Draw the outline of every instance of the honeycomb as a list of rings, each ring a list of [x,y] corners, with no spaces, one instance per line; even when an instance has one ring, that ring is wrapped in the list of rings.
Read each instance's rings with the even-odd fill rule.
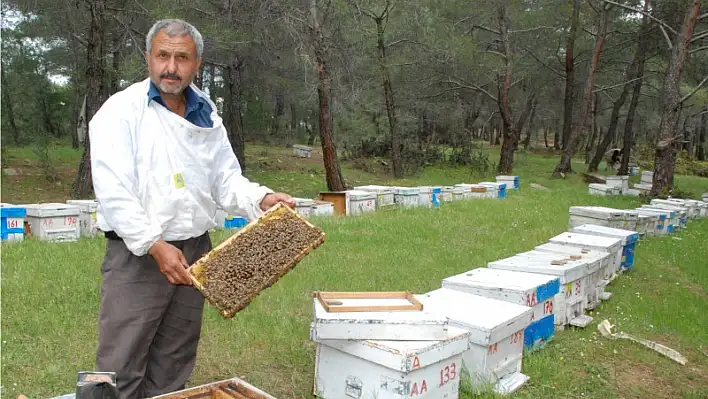
[[[159,396],[152,399],[240,399],[267,399],[264,395],[260,394],[237,382],[222,382],[193,388]]]
[[[321,230],[305,220],[284,204],[278,204],[266,212],[262,217],[246,226],[200,259],[188,269],[194,283],[211,305],[218,309],[224,318],[230,318],[245,307],[263,290],[275,283],[295,266],[304,256],[324,242],[325,234]]]

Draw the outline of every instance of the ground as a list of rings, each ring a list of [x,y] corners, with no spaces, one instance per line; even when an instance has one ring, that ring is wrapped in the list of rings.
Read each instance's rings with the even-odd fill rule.
[[[517,154],[515,173],[521,176],[521,191],[511,192],[506,200],[475,200],[445,204],[439,209],[392,210],[353,218],[316,218],[311,220],[328,234],[325,242],[279,282],[265,291],[234,319],[224,320],[209,306],[205,312],[201,346],[190,386],[237,375],[279,398],[311,398],[314,373],[314,345],[307,339],[312,315],[310,293],[315,290],[409,290],[420,294],[438,288],[443,278],[531,249],[567,229],[569,205],[603,205],[621,208],[639,207],[643,199],[634,197],[611,198],[590,196],[578,174],[563,180],[549,178],[558,157],[526,154]],[[708,219],[689,222],[688,228],[672,237],[642,239],[636,251],[636,269],[615,281],[609,289],[614,296],[595,310],[593,323],[586,328],[560,330],[542,350],[524,356],[523,371],[531,380],[511,398],[677,398],[708,398],[708,270],[704,264],[708,256]],[[99,268],[106,240],[98,238],[71,243],[43,243],[32,240],[19,244],[2,244],[2,397],[48,397],[74,391],[76,371],[93,369],[100,279]],[[2,202],[66,201],[80,153],[60,146],[51,151],[51,163],[60,178],[48,182],[35,154],[29,149],[6,149],[2,166],[14,175],[2,175]],[[248,176],[275,189],[310,198],[325,188],[319,151],[310,159],[294,159],[289,149],[248,144]],[[393,181],[379,163],[370,160],[367,173],[344,162],[343,173],[349,185],[382,183],[403,185],[471,183],[493,179],[494,173],[480,174],[464,168],[432,167],[404,180]],[[630,341],[610,341],[597,333],[596,323],[606,318],[619,330],[658,342],[681,352],[689,361],[684,366]],[[708,190],[708,179],[677,175],[677,186],[695,196]],[[220,231],[213,234],[215,245],[234,232]],[[531,183],[544,184],[550,191],[532,189]],[[490,159],[498,160],[498,153],[491,149]],[[463,390],[461,398],[477,397]],[[579,162],[574,169],[585,170]]]

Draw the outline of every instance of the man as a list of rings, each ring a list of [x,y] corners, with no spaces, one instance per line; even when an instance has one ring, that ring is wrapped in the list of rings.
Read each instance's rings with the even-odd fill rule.
[[[97,356],[97,370],[116,372],[121,398],[142,398],[182,389],[194,366],[201,327],[204,298],[192,285],[185,269],[213,247],[207,229],[217,226],[214,219],[217,206],[234,215],[242,215],[252,220],[280,201],[294,206],[293,198],[251,182],[244,177],[227,137],[227,132],[213,102],[192,83],[201,63],[203,44],[201,36],[193,26],[181,20],[163,20],[156,23],[148,33],[146,54],[149,77],[110,97],[94,116],[89,125],[92,177],[98,204],[97,223],[108,239],[103,263]]]
[[[617,170],[623,154],[623,149],[614,148],[609,150],[604,154],[606,166],[605,165],[605,170],[611,169],[613,170]]]

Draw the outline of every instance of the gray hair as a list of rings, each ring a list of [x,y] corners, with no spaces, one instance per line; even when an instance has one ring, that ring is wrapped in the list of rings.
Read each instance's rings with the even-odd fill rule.
[[[152,49],[152,41],[154,37],[161,29],[165,29],[165,33],[170,37],[188,35],[192,38],[196,45],[197,53],[197,57],[202,57],[204,45],[202,37],[198,30],[192,25],[180,19],[164,19],[156,22],[149,31],[146,38],[146,49],[149,54]]]

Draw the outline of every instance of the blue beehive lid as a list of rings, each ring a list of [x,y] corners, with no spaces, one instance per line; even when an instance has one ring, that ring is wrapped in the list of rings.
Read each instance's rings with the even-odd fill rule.
[[[6,218],[6,217],[13,218],[22,218],[26,217],[26,208],[21,206],[10,204],[4,203],[0,203],[0,213],[1,217]]]

